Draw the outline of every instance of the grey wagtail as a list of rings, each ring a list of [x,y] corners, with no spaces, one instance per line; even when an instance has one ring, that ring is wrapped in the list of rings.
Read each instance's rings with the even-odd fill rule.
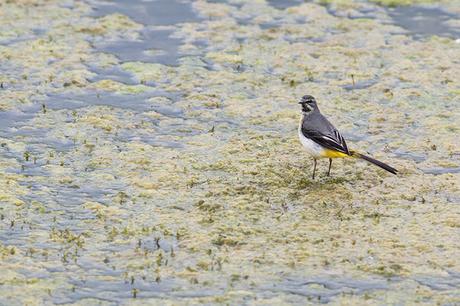
[[[304,95],[300,102],[302,109],[302,115],[299,126],[298,132],[300,141],[306,150],[314,158],[313,180],[315,177],[316,167],[318,158],[329,158],[329,168],[327,174],[329,177],[333,158],[344,158],[349,157],[360,158],[369,162],[393,174],[398,174],[396,169],[382,162],[370,157],[348,149],[346,142],[339,132],[321,113],[313,96],[309,95]]]

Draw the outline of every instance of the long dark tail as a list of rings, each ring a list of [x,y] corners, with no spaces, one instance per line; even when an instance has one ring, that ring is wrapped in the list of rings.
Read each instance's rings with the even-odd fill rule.
[[[368,156],[361,154],[357,152],[351,152],[351,155],[354,157],[360,158],[369,162],[391,173],[396,175],[398,171],[394,168],[382,162]]]

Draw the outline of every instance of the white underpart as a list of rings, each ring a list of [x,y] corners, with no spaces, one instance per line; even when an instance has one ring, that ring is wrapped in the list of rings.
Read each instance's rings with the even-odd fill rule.
[[[301,130],[301,127],[299,127],[298,132],[299,138],[301,143],[308,153],[315,158],[324,158],[325,149],[321,146],[312,140],[304,136]]]

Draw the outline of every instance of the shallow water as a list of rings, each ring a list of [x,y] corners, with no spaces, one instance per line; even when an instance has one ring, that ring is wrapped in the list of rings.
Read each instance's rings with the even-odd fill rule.
[[[458,14],[452,13],[437,7],[416,6],[412,7],[405,7],[392,8],[388,9],[390,17],[394,20],[394,23],[404,28],[417,38],[421,38],[433,35],[445,36],[456,39],[460,36],[460,26],[450,26],[449,22],[460,19],[459,18]]]
[[[155,1],[142,1],[138,0],[128,2],[120,0],[118,1],[94,1],[90,2],[96,12],[91,16],[100,17],[115,13],[122,14],[130,17],[134,21],[144,25],[139,38],[135,40],[119,40],[115,42],[109,42],[101,41],[94,46],[100,51],[107,52],[115,55],[123,62],[135,61],[150,62],[156,62],[167,65],[177,65],[177,61],[180,56],[185,54],[179,54],[178,49],[182,41],[171,36],[175,30],[166,27],[187,22],[198,22],[201,20],[198,15],[193,12],[191,3],[187,1],[167,0]]]
[[[366,2],[333,2],[326,6],[304,1],[113,1],[47,2],[35,6],[33,17],[28,3],[2,3],[7,14],[0,22],[4,30],[0,35],[1,74],[0,103],[0,265],[0,304],[138,304],[151,303],[267,304],[362,303],[389,304],[425,303],[456,304],[460,301],[458,238],[460,234],[460,148],[456,140],[459,131],[458,44],[458,8],[453,1],[437,5],[387,8]],[[331,179],[323,176],[327,163],[320,160],[318,180],[311,181],[311,162],[297,142],[298,98],[307,93],[317,96],[321,109],[341,130],[352,148],[365,151],[401,170],[397,178],[358,161],[334,161]]]

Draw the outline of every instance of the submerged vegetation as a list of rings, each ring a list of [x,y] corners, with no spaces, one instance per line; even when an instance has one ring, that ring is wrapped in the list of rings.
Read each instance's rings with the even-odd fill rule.
[[[109,303],[125,299],[131,302],[208,303],[236,304],[254,301],[266,304],[330,301],[340,303],[458,303],[460,260],[458,240],[460,225],[460,144],[457,140],[460,122],[458,84],[460,44],[452,37],[434,36],[418,39],[391,22],[385,8],[363,1],[333,1],[333,7],[303,2],[279,10],[267,1],[238,1],[216,2],[197,0],[190,7],[200,21],[148,27],[120,13],[94,17],[91,2],[9,1],[1,4],[0,55],[3,59],[0,92],[0,251],[0,304]],[[401,172],[397,177],[357,160],[335,160],[331,178],[324,175],[328,163],[319,161],[319,180],[311,180],[311,161],[297,142],[298,98],[307,93],[317,97],[320,107],[346,136],[349,146],[391,163]],[[142,57],[122,61],[104,44],[128,42],[131,48],[153,27],[152,41],[166,30],[179,42],[177,65],[142,61]],[[442,6],[455,13],[454,1]],[[386,5],[410,3],[379,1]]]

